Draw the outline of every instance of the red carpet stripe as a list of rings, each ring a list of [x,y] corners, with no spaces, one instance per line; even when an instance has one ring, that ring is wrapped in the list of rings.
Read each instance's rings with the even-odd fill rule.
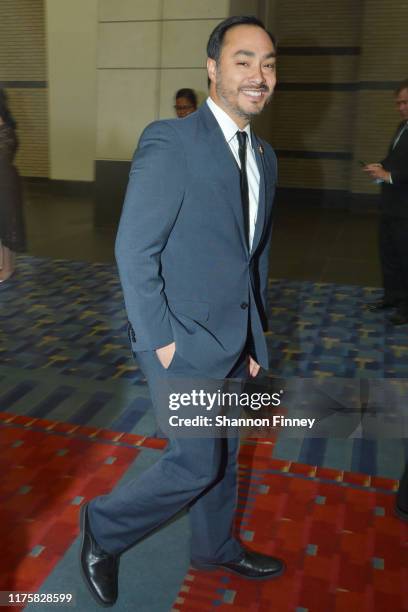
[[[408,610],[408,526],[395,518],[393,511],[397,481],[383,478],[371,478],[363,474],[347,473],[294,463],[270,459],[265,446],[246,445],[241,448],[241,484],[250,477],[258,488],[252,508],[245,512],[246,521],[244,526],[239,515],[236,527],[246,545],[262,552],[284,558],[287,564],[287,573],[274,581],[251,582],[220,570],[211,574],[191,569],[184,582],[173,608],[181,612],[200,610],[263,612],[341,612],[346,611],[376,612]]]
[[[394,496],[398,483],[394,480],[290,462],[272,458],[274,442],[270,440],[248,440],[242,445],[240,455],[240,499],[248,501],[237,516],[237,529],[246,545],[269,554],[282,556],[287,562],[287,573],[277,581],[251,582],[220,571],[208,573],[189,570],[173,608],[182,612],[197,610],[274,611],[322,612],[408,610],[408,527],[393,516]],[[4,476],[0,486],[0,534],[4,553],[0,560],[1,590],[19,590],[36,591],[78,535],[78,513],[80,504],[97,494],[109,491],[137,457],[141,448],[164,448],[165,440],[2,413],[0,417],[0,465]]]

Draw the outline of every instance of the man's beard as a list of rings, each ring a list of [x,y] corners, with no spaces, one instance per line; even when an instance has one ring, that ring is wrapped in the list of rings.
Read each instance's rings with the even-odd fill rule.
[[[270,93],[264,104],[260,109],[256,109],[252,112],[244,109],[237,104],[232,103],[229,99],[229,90],[223,87],[223,84],[220,70],[217,71],[216,92],[220,99],[221,99],[225,106],[237,116],[249,121],[251,118],[256,116],[260,114],[264,108],[270,101],[272,97],[272,93]],[[268,93],[269,89],[265,86],[256,89],[264,91]],[[238,91],[238,96],[239,94],[240,88]]]

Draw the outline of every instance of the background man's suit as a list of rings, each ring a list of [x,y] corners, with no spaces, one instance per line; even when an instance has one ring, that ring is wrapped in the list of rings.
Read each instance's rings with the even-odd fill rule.
[[[117,240],[116,253],[129,321],[129,334],[133,350],[147,378],[154,406],[157,385],[160,379],[177,376],[222,378],[243,376],[245,351],[249,336],[253,346],[252,355],[261,366],[268,367],[267,350],[263,331],[266,319],[267,268],[271,229],[271,212],[276,180],[276,158],[270,146],[252,135],[260,179],[258,211],[252,250],[248,252],[240,193],[240,171],[221,130],[208,105],[204,104],[197,112],[182,120],[159,121],[149,126],[143,134],[134,158]],[[160,460],[133,482],[89,503],[89,518],[92,531],[100,545],[109,553],[120,553],[189,503],[192,528],[192,558],[196,561],[226,562],[239,557],[241,547],[232,534],[232,523],[235,510],[237,439],[196,438],[192,440],[172,439]],[[167,371],[161,364],[154,350],[175,341],[176,353]]]
[[[385,159],[381,162],[384,169],[391,173],[392,184],[383,183],[381,197],[380,244],[380,255],[383,273],[384,293],[384,302],[398,303],[400,311],[408,316],[408,127],[403,132],[394,147],[393,145],[405,122],[400,124]]]
[[[381,203],[382,211],[380,226],[380,252],[384,281],[384,301],[398,303],[398,307],[402,314],[408,315],[408,126],[398,137],[406,122],[399,125],[386,157],[381,163],[385,169],[391,173],[392,184],[383,183]],[[408,521],[408,465],[401,479],[396,503],[401,515],[405,514]],[[395,138],[399,138],[394,147]]]

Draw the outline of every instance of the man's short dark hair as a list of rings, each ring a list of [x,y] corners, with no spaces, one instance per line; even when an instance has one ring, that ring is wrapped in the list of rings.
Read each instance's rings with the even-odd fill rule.
[[[402,91],[406,89],[408,90],[408,79],[406,79],[399,84],[395,90],[395,95],[399,95]]]
[[[196,108],[197,108],[197,96],[194,90],[190,88],[182,88],[177,91],[175,97],[176,100],[182,97],[186,99]]]
[[[215,60],[218,64],[225,35],[230,28],[241,25],[253,25],[261,28],[268,34],[273,45],[276,51],[276,42],[274,37],[265,27],[262,21],[253,16],[232,16],[219,23],[210,35],[207,46],[207,54],[208,58]]]

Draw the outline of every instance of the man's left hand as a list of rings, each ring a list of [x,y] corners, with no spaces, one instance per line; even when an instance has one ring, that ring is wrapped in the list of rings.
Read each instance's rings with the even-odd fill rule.
[[[381,164],[377,163],[372,163],[374,164],[369,164],[364,167],[364,172],[370,175],[370,177],[376,180],[380,179],[388,183],[390,182],[390,172],[384,169]]]
[[[250,376],[255,378],[258,374],[260,370],[260,366],[250,355],[249,357],[249,374]]]

